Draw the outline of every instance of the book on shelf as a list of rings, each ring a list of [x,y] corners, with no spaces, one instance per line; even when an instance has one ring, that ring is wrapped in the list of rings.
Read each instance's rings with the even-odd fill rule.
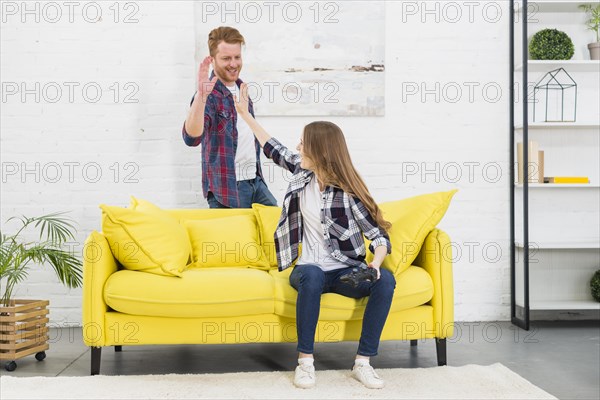
[[[544,151],[540,150],[538,152],[538,183],[544,183]]]
[[[529,141],[528,150],[528,159],[527,178],[529,183],[541,183],[540,177],[543,177],[543,174],[540,174],[540,152],[538,149],[538,143],[535,141]],[[517,165],[518,173],[517,171],[518,183],[524,183],[524,173],[523,169],[524,159],[524,151],[522,142],[517,142]]]
[[[559,184],[589,184],[589,177],[577,176],[559,176],[557,177],[544,177],[544,183]]]

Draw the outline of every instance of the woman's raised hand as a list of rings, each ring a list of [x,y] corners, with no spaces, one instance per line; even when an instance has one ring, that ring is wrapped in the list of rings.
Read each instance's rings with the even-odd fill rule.
[[[234,95],[234,102],[236,110],[238,114],[243,115],[249,112],[249,104],[248,89],[246,83],[242,83],[240,87],[240,98]]]
[[[255,136],[259,142],[261,147],[264,147],[265,144],[271,137],[258,122],[257,122],[249,111],[249,103],[248,88],[246,84],[242,83],[240,87],[240,97],[234,96],[234,104],[239,117],[243,118],[243,119],[250,127]]]

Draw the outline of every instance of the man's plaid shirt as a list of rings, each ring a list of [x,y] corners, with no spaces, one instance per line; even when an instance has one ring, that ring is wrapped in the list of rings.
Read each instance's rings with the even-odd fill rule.
[[[386,246],[388,255],[391,251],[391,245],[388,234],[381,229],[360,200],[356,197],[349,195],[339,188],[327,186],[324,193],[321,214],[321,223],[323,228],[325,243],[334,258],[350,266],[360,266],[365,264],[366,251],[363,235],[372,241],[369,248],[372,253],[377,246]],[[281,216],[274,235],[279,272],[291,266],[298,257],[298,250],[299,244],[302,240],[302,216],[300,208],[300,194],[308,183],[314,173],[300,167],[300,155],[292,152],[273,137],[265,145],[263,149],[265,155],[280,166],[292,172],[292,178],[283,201]]]
[[[228,88],[218,79],[212,91],[207,100],[204,116],[204,133],[199,137],[190,137],[186,131],[184,122],[182,132],[184,142],[189,146],[197,146],[202,144],[202,182],[203,194],[206,199],[208,192],[212,192],[216,199],[222,204],[228,207],[235,208],[240,207],[237,185],[235,159],[238,144],[237,119],[233,96]],[[263,177],[260,163],[260,143],[255,139],[256,163],[256,175]],[[253,104],[249,99],[249,111],[254,117]],[[239,78],[235,85],[240,86],[242,82]],[[215,75],[213,71],[211,78]]]

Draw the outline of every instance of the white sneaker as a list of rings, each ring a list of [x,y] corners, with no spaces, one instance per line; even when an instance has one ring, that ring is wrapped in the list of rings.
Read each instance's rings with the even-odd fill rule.
[[[315,370],[314,365],[299,364],[295,370],[294,385],[299,388],[307,389],[315,386],[316,382]]]
[[[352,376],[360,382],[366,387],[372,389],[380,389],[385,386],[385,382],[380,378],[371,365],[367,364],[366,365],[354,366],[352,370]]]

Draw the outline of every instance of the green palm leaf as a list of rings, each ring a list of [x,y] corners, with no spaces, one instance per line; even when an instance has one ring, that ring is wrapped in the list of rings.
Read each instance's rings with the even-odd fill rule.
[[[15,285],[25,280],[28,274],[30,264],[42,265],[48,263],[54,270],[59,280],[70,288],[80,287],[82,283],[82,261],[61,247],[68,241],[75,239],[75,227],[72,220],[64,216],[64,212],[59,212],[31,218],[25,216],[8,218],[7,222],[18,219],[21,223],[20,229],[14,235],[7,235],[0,232],[0,279],[6,280],[1,302],[7,305],[12,295]],[[38,230],[40,241],[36,243],[24,242],[21,237],[22,232],[31,226]]]

